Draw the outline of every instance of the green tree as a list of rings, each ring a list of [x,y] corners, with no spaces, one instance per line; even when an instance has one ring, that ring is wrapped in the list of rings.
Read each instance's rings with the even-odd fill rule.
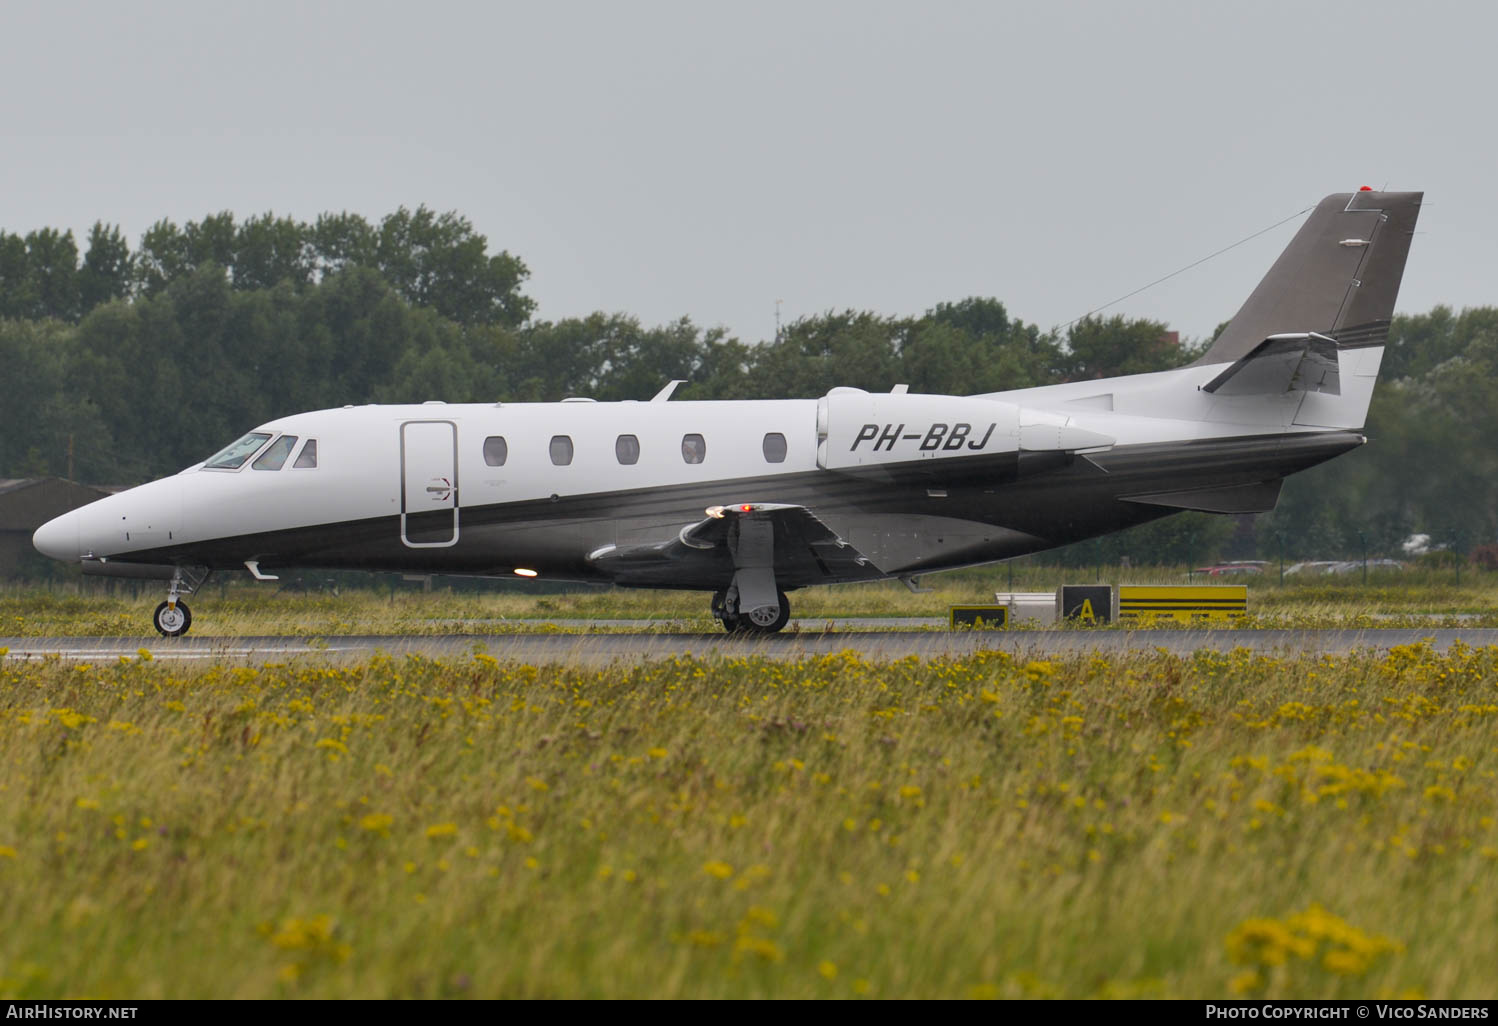
[[[427,307],[458,323],[519,325],[528,318],[535,304],[517,291],[529,273],[523,262],[506,252],[489,256],[486,237],[475,232],[470,222],[453,211],[439,215],[422,205],[413,212],[403,206],[382,220],[377,237],[375,254],[380,270],[399,295],[415,305]]]
[[[69,330],[56,322],[0,319],[0,367],[4,367],[3,394],[0,398],[0,476],[20,475],[33,449],[51,465],[56,454],[50,442],[41,432],[42,410],[47,401],[63,393],[61,348]]]
[[[53,318],[61,320],[76,320],[79,313],[78,252],[72,232],[45,228],[21,236],[0,231],[0,316],[33,319]]]
[[[720,328],[706,335],[687,318],[683,317],[673,323],[644,330],[634,318],[615,318],[620,329],[603,337],[600,355],[602,359],[593,387],[596,397],[603,400],[648,399],[670,380],[679,379],[690,382],[699,378],[706,348],[717,343],[723,333]]]
[[[1128,529],[1059,548],[1041,557],[1044,561],[1054,561],[1067,567],[1118,566],[1125,557],[1134,565],[1173,566],[1200,566],[1216,562],[1234,530],[1234,518],[1215,514],[1184,512],[1168,515]]]
[[[29,318],[34,316],[38,305],[34,281],[30,273],[26,240],[22,236],[0,231],[0,318]]]
[[[26,238],[28,274],[33,283],[32,292],[36,304],[29,316],[74,321],[79,315],[78,253],[73,232],[45,228],[28,233]]]
[[[752,350],[746,380],[748,395],[755,398],[815,398],[838,386],[858,387],[873,391],[886,391],[901,381],[899,353],[909,322],[851,310],[798,319],[787,327],[778,341],[763,343]]]
[[[1454,314],[1449,306],[1439,305],[1424,314],[1395,316],[1391,324],[1388,343],[1383,359],[1382,372],[1385,377],[1395,379],[1424,377],[1447,361],[1464,354],[1478,337],[1498,330],[1498,307],[1481,307],[1462,310],[1460,314]]]
[[[233,286],[239,290],[268,289],[285,282],[299,288],[309,284],[314,275],[314,260],[309,241],[310,231],[307,226],[291,218],[277,218],[271,212],[259,217],[250,217],[239,225],[234,239],[233,262]]]
[[[364,267],[373,268],[377,266],[377,233],[361,215],[345,212],[337,214],[328,213],[319,216],[311,229],[309,237],[318,278],[322,279],[351,267]]]
[[[976,394],[1032,387],[1062,381],[1064,355],[1052,334],[1042,332],[1035,326],[1011,319],[1002,302],[991,298],[970,297],[955,303],[940,303],[915,322],[901,352],[903,371],[914,391],[944,394]]]
[[[1087,380],[1159,371],[1181,365],[1184,361],[1179,342],[1168,332],[1165,323],[1143,319],[1126,319],[1120,315],[1105,319],[1085,317],[1068,328],[1066,343],[1067,356],[1064,366],[1065,380]]]
[[[143,235],[137,251],[135,266],[135,288],[143,295],[154,295],[165,289],[168,283],[189,271],[192,267],[187,241],[182,231],[171,221],[162,219],[150,226]]]
[[[130,294],[133,275],[133,260],[128,244],[117,226],[96,221],[90,229],[86,251],[78,276],[78,286],[80,315],[102,304],[127,298]]]

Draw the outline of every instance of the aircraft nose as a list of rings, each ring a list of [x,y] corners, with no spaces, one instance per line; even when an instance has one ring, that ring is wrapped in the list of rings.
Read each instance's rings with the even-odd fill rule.
[[[33,545],[38,551],[47,556],[61,561],[77,561],[80,557],[80,526],[78,513],[74,511],[58,517],[44,524],[36,530],[33,536]]]

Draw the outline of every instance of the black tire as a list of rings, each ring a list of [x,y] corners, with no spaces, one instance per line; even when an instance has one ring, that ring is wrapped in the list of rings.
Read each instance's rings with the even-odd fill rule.
[[[736,617],[736,626],[730,629],[752,634],[762,634],[766,635],[780,632],[787,624],[790,617],[790,608],[788,599],[783,591],[777,591],[778,601],[778,614],[775,620],[768,624],[757,624],[748,615],[740,615]]]
[[[159,604],[153,615],[153,626],[163,637],[179,637],[185,635],[190,628],[192,621],[191,611],[185,602],[178,600],[173,611],[166,600]]]
[[[729,633],[736,633],[740,628],[740,617],[726,609],[727,590],[720,590],[714,593],[711,602],[712,615],[721,622],[725,631]]]

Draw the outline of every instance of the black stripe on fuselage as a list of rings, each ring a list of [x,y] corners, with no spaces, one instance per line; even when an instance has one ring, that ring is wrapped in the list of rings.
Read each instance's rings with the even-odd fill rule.
[[[1391,321],[1384,319],[1345,327],[1330,333],[1342,349],[1363,348],[1386,345]]]
[[[458,543],[448,548],[410,549],[401,543],[398,515],[260,532],[113,556],[128,561],[203,565],[216,569],[237,569],[250,559],[270,568],[290,566],[460,574],[509,574],[515,566],[536,568],[550,579],[614,581],[588,562],[587,554],[603,546],[671,541],[681,527],[702,520],[706,506],[764,502],[805,505],[842,537],[872,557],[883,574],[923,572],[1001,559],[1068,543],[1153,520],[1176,511],[1123,501],[1118,497],[1171,488],[1229,487],[1275,479],[1325,461],[1364,442],[1356,432],[1337,431],[1177,441],[1118,447],[1083,457],[1058,452],[984,455],[831,472],[818,470],[572,495],[461,508]],[[909,551],[911,531],[941,533],[943,524],[970,525],[966,544],[954,547],[943,538],[932,538],[928,555],[892,566],[879,562],[866,540],[903,535],[901,554]],[[696,589],[722,586],[725,563],[719,554],[664,580],[635,583]]]

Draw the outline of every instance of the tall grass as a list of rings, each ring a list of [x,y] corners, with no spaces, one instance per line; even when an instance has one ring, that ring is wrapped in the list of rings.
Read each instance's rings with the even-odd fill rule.
[[[107,665],[0,664],[0,994],[6,997],[841,996],[1493,996],[1491,925],[1498,920],[1497,650],[1434,652],[1416,645],[1376,656],[1274,659],[1238,652],[1018,662],[995,652],[958,660],[866,662],[849,653],[799,662],[669,660],[600,670],[501,664],[484,654],[447,664],[412,657],[338,668],[316,665],[181,668],[140,658]]]
[[[237,581],[213,582],[199,595],[190,597],[194,636],[505,633],[549,628],[554,621],[651,620],[661,629],[714,630],[705,593],[598,588],[551,594],[353,589],[336,596],[329,593],[296,594]],[[1449,623],[1498,627],[1498,575],[1466,573],[1459,588],[1449,571],[1418,571],[1403,575],[1373,574],[1366,588],[1359,577],[1288,578],[1282,587],[1274,574],[1229,582],[1247,583],[1253,623],[1264,626],[1390,626]],[[62,586],[0,591],[0,637],[52,635],[151,636],[150,615],[165,591],[157,586],[103,593]],[[921,583],[933,590],[914,594],[898,582],[807,588],[791,594],[793,616],[811,621],[855,617],[945,618],[949,605],[989,602],[1010,584],[1005,571],[988,569],[929,576]],[[1067,583],[1092,583],[1094,573],[1025,567],[1016,572],[1015,591],[1046,591]],[[1125,571],[1105,569],[1103,580],[1114,583],[1185,584],[1185,570],[1150,568]],[[608,629],[594,624],[563,629]]]

